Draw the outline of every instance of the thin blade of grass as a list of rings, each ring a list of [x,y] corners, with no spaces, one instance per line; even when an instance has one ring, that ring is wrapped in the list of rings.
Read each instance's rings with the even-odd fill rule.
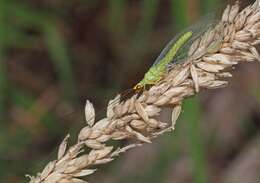
[[[15,17],[16,23],[18,23],[22,26],[30,26],[41,27],[45,22],[45,21],[50,19],[53,18],[49,16],[49,15],[42,12],[38,12],[31,10],[33,9],[23,4],[17,3],[8,2],[6,5],[8,9],[8,16],[13,17]]]
[[[49,23],[46,23],[43,30],[44,32],[45,39],[49,53],[58,74],[59,80],[65,96],[69,101],[73,101],[73,99],[75,95],[75,91],[73,75],[71,62],[68,55],[68,51],[65,42],[64,38],[61,35],[56,27],[52,23],[48,22]]]
[[[122,34],[125,32],[126,28],[126,23],[124,19],[125,17],[126,1],[124,0],[114,0],[112,1],[108,1],[109,11],[109,29],[115,38],[116,36],[117,38],[118,34]]]
[[[219,2],[219,0],[199,0],[201,1],[200,5],[201,3],[200,9],[201,7],[201,12],[202,14],[206,14],[216,10],[216,6],[217,7],[221,4],[223,3]]]
[[[155,17],[158,9],[159,9],[159,1],[157,0],[143,0],[141,4],[141,13],[142,11],[141,17],[142,17],[139,23],[139,28],[137,32],[137,37],[142,37],[146,36],[150,34],[153,27],[155,21]]]
[[[206,168],[206,162],[204,145],[203,138],[200,128],[200,119],[201,114],[199,101],[198,98],[191,98],[193,99],[186,100],[184,104],[185,116],[184,114],[183,118],[186,122],[187,128],[187,134],[190,146],[190,153],[193,163],[193,182],[196,183],[206,183],[208,182],[208,178]]]
[[[184,28],[188,23],[188,9],[187,0],[178,1],[174,0],[171,0],[171,5],[172,13],[173,23],[175,30],[180,30]]]
[[[47,49],[53,62],[57,72],[59,80],[61,84],[62,90],[66,99],[72,102],[74,97],[75,91],[74,82],[72,69],[66,46],[65,41],[56,27],[57,22],[52,21],[50,16],[41,12],[41,13],[36,12],[25,6],[18,4],[14,4],[10,3],[8,7],[9,7],[11,11],[15,16],[21,25],[26,26],[26,25],[31,26],[35,26],[38,30],[43,32],[47,46]]]
[[[2,125],[4,124],[5,116],[5,102],[7,95],[8,86],[7,77],[7,71],[5,59],[5,49],[4,45],[5,31],[5,15],[6,11],[5,0],[0,0],[0,120]]]

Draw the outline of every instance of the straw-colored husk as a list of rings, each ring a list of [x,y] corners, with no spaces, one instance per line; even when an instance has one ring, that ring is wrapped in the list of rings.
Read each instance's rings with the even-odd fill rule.
[[[59,148],[57,159],[48,163],[42,172],[37,174],[37,176],[30,176],[30,183],[83,183],[82,177],[92,174],[97,170],[93,168],[97,165],[109,163],[117,156],[130,149],[141,145],[145,143],[152,143],[152,139],[166,132],[174,130],[174,126],[181,112],[182,101],[186,98],[194,95],[203,89],[214,89],[226,86],[229,83],[224,79],[232,76],[227,69],[239,63],[255,61],[259,61],[260,57],[255,47],[260,41],[260,0],[255,0],[257,1],[253,4],[240,11],[238,2],[232,6],[227,6],[219,23],[208,30],[195,41],[190,47],[186,61],[173,67],[165,77],[160,82],[144,92],[139,96],[135,95],[123,102],[117,102],[119,95],[113,100],[111,100],[107,110],[107,117],[99,121],[95,122],[95,111],[91,103],[88,101],[85,109],[87,124],[79,133],[77,143],[71,147],[67,147],[68,136],[64,139]],[[133,143],[124,147],[117,148],[107,145],[107,140],[121,140],[123,139],[134,139]],[[172,120],[171,124],[160,121],[158,117],[161,111],[165,108],[172,108]]]

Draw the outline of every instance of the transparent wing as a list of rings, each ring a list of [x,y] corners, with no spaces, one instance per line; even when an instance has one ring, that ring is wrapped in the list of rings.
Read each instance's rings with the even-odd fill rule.
[[[214,25],[215,25],[216,22],[214,14],[211,14],[205,17],[200,21],[196,24],[188,28],[170,40],[168,43],[158,56],[153,64],[153,66],[159,63],[165,56],[173,46],[180,37],[185,33],[189,31],[192,31],[193,34],[191,38],[184,44],[182,46],[178,51],[176,55],[173,59],[173,61],[179,60],[177,61],[179,61],[184,59],[187,55],[188,50],[191,44],[200,36],[208,30],[206,29],[208,29]]]

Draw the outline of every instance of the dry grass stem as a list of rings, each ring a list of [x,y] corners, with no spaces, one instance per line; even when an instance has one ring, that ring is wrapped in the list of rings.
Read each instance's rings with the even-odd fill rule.
[[[194,95],[203,89],[211,89],[220,88],[225,86],[229,83],[224,79],[233,76],[229,73],[228,69],[239,63],[255,61],[260,59],[260,57],[255,47],[260,41],[260,0],[255,0],[257,1],[253,4],[240,11],[238,2],[232,6],[227,6],[220,21],[200,36],[190,47],[186,61],[177,65],[171,69],[164,79],[144,92],[139,96],[135,95],[123,102],[116,102],[119,96],[112,100],[107,110],[107,117],[99,121],[95,122],[95,111],[92,104],[88,101],[87,102],[85,111],[87,124],[79,133],[77,143],[71,147],[67,147],[68,136],[64,139],[59,148],[57,159],[49,163],[42,172],[37,174],[37,176],[30,176],[30,183],[84,183],[81,177],[93,174],[96,170],[96,165],[105,164],[111,161],[116,157],[130,149],[141,145],[145,143],[151,143],[153,139],[166,132],[174,130],[174,126],[181,112],[182,101],[186,98]],[[163,108],[172,108],[172,124],[161,122],[158,117]],[[105,143],[110,140],[121,140],[124,139],[131,139],[135,142],[125,147],[116,148],[108,145]]]

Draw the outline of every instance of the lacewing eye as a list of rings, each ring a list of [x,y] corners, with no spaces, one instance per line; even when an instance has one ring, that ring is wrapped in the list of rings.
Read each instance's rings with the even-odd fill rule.
[[[134,88],[135,91],[138,92],[144,87],[141,85],[136,85]]]

